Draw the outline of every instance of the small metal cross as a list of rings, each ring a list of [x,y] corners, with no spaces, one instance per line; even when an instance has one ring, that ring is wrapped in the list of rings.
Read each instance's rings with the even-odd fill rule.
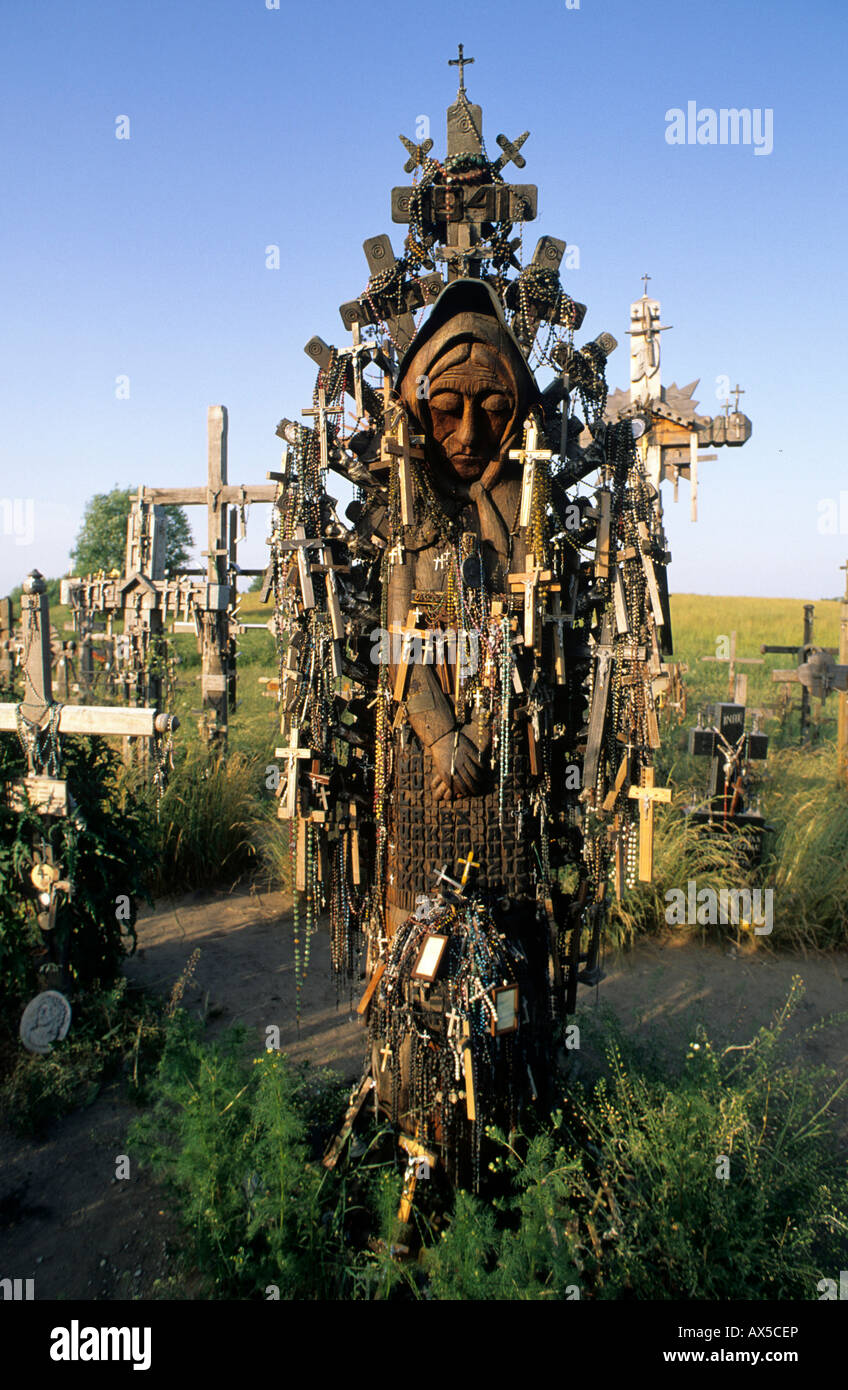
[[[734,411],[738,413],[739,407],[739,398],[741,394],[745,394],[744,390],[737,384],[732,390],[736,398],[735,400]]]
[[[642,278],[643,284],[643,297],[647,297],[647,282],[652,278],[648,274],[644,274]]]
[[[449,65],[455,66],[459,66],[460,72],[459,93],[465,94],[464,75],[464,66],[468,65],[474,62],[474,58],[468,59],[464,58],[464,54],[463,43],[458,44],[458,58],[449,60]]]

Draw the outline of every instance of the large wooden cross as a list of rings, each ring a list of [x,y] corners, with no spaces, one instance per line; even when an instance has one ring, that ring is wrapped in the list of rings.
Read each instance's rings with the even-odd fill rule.
[[[228,483],[228,413],[222,405],[208,407],[208,477],[206,487],[144,487],[139,494],[146,502],[183,506],[206,506],[208,521],[208,550],[203,553],[207,561],[204,589],[196,606],[200,621],[202,703],[207,713],[206,733],[210,743],[226,743],[229,710],[235,696],[235,656],[231,620],[235,607],[235,573],[248,575],[265,571],[240,570],[235,563],[235,526],[229,510],[255,503],[274,503],[277,488],[274,482],[248,486]]]

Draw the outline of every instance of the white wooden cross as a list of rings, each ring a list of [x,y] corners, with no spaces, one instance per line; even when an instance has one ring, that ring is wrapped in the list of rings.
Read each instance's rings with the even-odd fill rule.
[[[299,729],[291,727],[289,746],[275,749],[275,756],[288,758],[288,765],[285,796],[281,801],[278,813],[279,819],[291,819],[295,817],[297,810],[298,761],[311,760],[313,754],[310,748],[300,748],[299,743]]]
[[[507,579],[511,589],[521,588],[524,592],[524,608],[523,631],[525,645],[529,648],[535,648],[537,640],[536,605],[536,589],[539,584],[549,584],[553,577],[551,571],[535,566],[524,573],[510,574]]]
[[[522,468],[522,486],[519,516],[519,525],[525,528],[530,525],[532,501],[535,482],[536,463],[540,460],[550,460],[553,451],[538,449],[539,432],[535,418],[530,417],[525,424],[524,448],[509,451],[509,458],[520,461]]]

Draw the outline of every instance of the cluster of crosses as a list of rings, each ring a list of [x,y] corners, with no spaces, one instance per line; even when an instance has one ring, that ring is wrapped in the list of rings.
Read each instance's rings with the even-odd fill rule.
[[[29,805],[39,813],[43,825],[74,813],[73,795],[61,773],[59,740],[66,735],[98,735],[150,740],[174,732],[179,720],[152,707],[124,708],[61,704],[53,696],[49,614],[45,581],[36,569],[25,579],[21,601],[24,660],[24,695],[20,703],[0,703],[0,734],[18,737],[27,751],[27,775],[4,786],[7,803],[16,811]],[[60,864],[55,862],[46,832],[35,832],[31,883],[39,905],[38,922],[46,941],[50,962],[58,971],[63,984],[67,979],[69,937],[64,935],[61,958],[57,959],[54,944],[59,913],[68,906],[73,896],[73,884]]]
[[[208,476],[205,488],[140,487],[129,518],[124,575],[73,578],[62,581],[62,601],[72,606],[74,626],[81,651],[82,688],[91,689],[94,679],[93,647],[104,642],[109,650],[113,689],[133,704],[161,704],[163,695],[161,640],[169,619],[174,632],[195,632],[201,656],[202,732],[209,745],[226,746],[229,715],[236,703],[236,639],[247,626],[238,622],[237,578],[266,572],[239,568],[236,548],[244,533],[245,509],[252,503],[272,503],[276,491],[274,483],[249,486],[229,484],[227,456],[228,416],[224,406],[211,406],[208,412]],[[208,549],[203,552],[207,568],[165,576],[166,505],[207,507]],[[125,631],[119,636],[113,632],[114,618],[122,617]]]

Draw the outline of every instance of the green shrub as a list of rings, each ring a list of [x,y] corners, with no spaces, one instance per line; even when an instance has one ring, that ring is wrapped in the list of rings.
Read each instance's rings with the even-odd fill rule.
[[[801,1071],[781,1056],[784,1025],[803,993],[797,981],[781,1013],[745,1047],[716,1052],[702,1030],[690,1045],[681,1074],[672,1080],[643,1062],[605,1017],[607,1069],[591,1092],[575,1091],[549,1125],[526,1137],[491,1134],[499,1151],[493,1165],[509,1179],[510,1191],[496,1202],[502,1218],[496,1223],[488,1205],[465,1194],[458,1196],[453,1222],[426,1260],[436,1297],[651,1299],[815,1299],[817,1282],[845,1266],[848,1190],[843,1159],[835,1151],[826,1111],[845,1081],[823,1101],[821,1084],[834,1076],[823,1069]]]

